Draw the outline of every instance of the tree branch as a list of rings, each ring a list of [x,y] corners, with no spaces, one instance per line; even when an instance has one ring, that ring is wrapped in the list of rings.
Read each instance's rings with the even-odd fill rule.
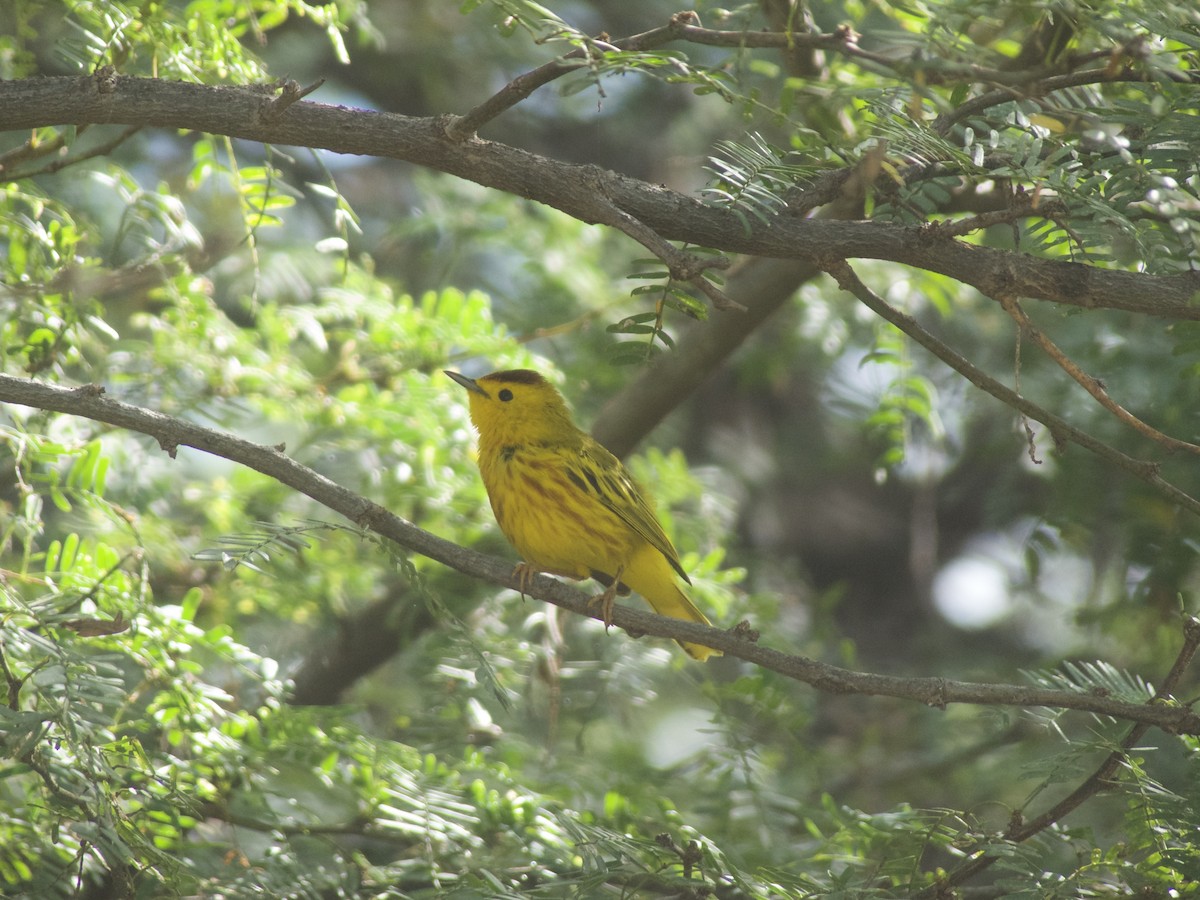
[[[943,135],[949,133],[954,124],[989,108],[1005,103],[1044,96],[1055,91],[1093,84],[1120,82],[1146,82],[1148,76],[1122,68],[1106,67],[1052,76],[1020,86],[1016,85],[1002,87],[973,98],[936,118],[931,127],[934,132]]]
[[[597,57],[607,52],[642,52],[652,50],[678,40],[699,44],[735,48],[764,48],[788,50],[800,47],[838,51],[882,64],[888,64],[887,58],[867,53],[856,46],[857,36],[850,28],[843,26],[831,33],[714,31],[699,26],[699,18],[695,12],[688,10],[674,14],[667,25],[625,38],[610,41],[605,35],[513,79],[499,91],[461,117],[449,116],[445,128],[446,136],[459,142],[471,137],[485,124],[530,96],[537,89],[571,72],[595,65]]]
[[[688,253],[675,247],[661,237],[652,229],[611,202],[597,207],[596,212],[604,216],[596,220],[620,231],[640,243],[666,264],[673,280],[690,284],[710,298],[717,309],[745,311],[746,307],[730,298],[705,277],[704,272],[709,268],[723,270],[729,268],[730,260],[723,256],[704,256]],[[604,171],[597,168],[595,174],[597,197],[604,198]]]
[[[892,307],[867,287],[845,260],[827,265],[827,270],[836,279],[841,287],[978,387],[1010,407],[1047,426],[1056,440],[1073,442],[1124,469],[1148,484],[1168,499],[1200,516],[1200,501],[1160,477],[1160,466],[1156,463],[1130,457],[1062,419],[992,378],[923,328],[910,316]]]
[[[1015,322],[1023,334],[1029,337],[1061,368],[1119,420],[1129,427],[1158,444],[1169,452],[1183,451],[1200,455],[1200,446],[1167,435],[1139,419],[1111,398],[1100,379],[1087,374],[1041,331],[1035,327],[1017,300],[1001,297],[999,303]]]
[[[68,145],[67,136],[62,134],[38,144],[31,139],[19,147],[0,156],[0,182],[10,182],[54,173],[88,159],[106,156],[140,130],[141,126],[129,126],[108,140],[75,155],[61,155]],[[55,157],[39,168],[32,168],[17,172],[12,169],[19,163],[51,156]],[[81,133],[86,128],[79,128]]]
[[[1057,823],[1089,799],[1113,784],[1113,780],[1130,751],[1140,742],[1150,727],[1147,723],[1137,723],[1130,730],[1117,749],[1113,750],[1093,773],[1071,793],[1036,818],[1026,823],[1016,816],[1001,839],[1013,843],[1023,842]],[[1173,665],[1151,702],[1167,702],[1200,647],[1200,620],[1190,616],[1184,623],[1184,641]],[[946,877],[915,895],[917,898],[946,896],[947,889],[961,884],[998,861],[1001,857],[995,854],[981,853],[977,855],[967,854],[970,858]]]
[[[700,45],[736,49],[772,49],[788,52],[800,49],[832,51],[873,69],[888,71],[904,78],[919,78],[924,85],[961,81],[1005,85],[1003,89],[984,95],[987,99],[970,107],[972,113],[1018,96],[1042,95],[1066,86],[1121,80],[1147,80],[1145,75],[1110,66],[1079,73],[1063,73],[1064,64],[999,68],[945,60],[890,56],[861,49],[858,35],[846,24],[829,33],[793,30],[763,31],[730,31],[703,28],[696,13],[689,10],[674,14],[667,25],[625,38],[610,40],[605,34],[508,82],[502,89],[464,115],[446,117],[444,134],[453,141],[466,141],[484,125],[529,97],[534,91],[571,72],[596,65],[598,58],[609,52],[645,52],[679,41]],[[1067,60],[1074,67],[1100,59],[1131,55],[1131,47],[1120,47]],[[938,119],[945,129],[960,117]]]
[[[501,144],[477,139],[454,141],[445,136],[446,119],[418,118],[298,101],[276,113],[271,94],[260,87],[218,87],[136,78],[49,77],[0,83],[0,128],[12,130],[66,124],[117,124],[189,129],[257,141],[404,160],[552,206],[586,223],[606,220],[610,203],[664,238],[729,252],[788,259],[882,259],[926,269],[972,285],[988,296],[1010,295],[1092,308],[1109,308],[1172,318],[1200,320],[1200,305],[1192,301],[1200,291],[1200,271],[1165,276],[1106,269],[940,239],[919,227],[879,222],[827,220],[780,215],[764,220],[739,215],[738,211],[707,206],[692,197],[616,173],[554,160]],[[603,196],[595,196],[597,178],[603,183]]]
[[[770,317],[791,297],[799,286],[821,272],[811,262],[762,259],[745,260],[733,271],[726,289],[731,298],[745,306],[745,313],[688,325],[671,353],[659,354],[649,365],[642,367],[631,381],[607,402],[593,422],[592,435],[618,457],[625,457],[669,413],[677,407]]]
[[[610,42],[605,38],[592,41],[512,80],[499,91],[461,117],[450,116],[446,125],[446,135],[453,140],[460,141],[470,138],[485,124],[525,99],[540,87],[569,73],[595,64],[596,56],[607,51],[644,51],[653,49],[677,39],[680,27],[695,18],[695,13],[687,12],[673,15],[668,25],[641,34]]]
[[[80,416],[150,436],[173,458],[179,446],[187,446],[233,461],[273,478],[404,547],[481,580],[515,590],[519,588],[511,563],[464,548],[431,534],[284,455],[280,448],[263,446],[186,421],[103,397],[103,389],[95,384],[69,389],[0,374],[0,401]],[[747,639],[742,628],[727,630],[618,606],[613,609],[613,623],[628,631],[699,643],[831,693],[893,696],[941,708],[953,703],[1075,709],[1155,726],[1172,733],[1200,734],[1200,716],[1185,707],[1139,704],[1091,694],[1005,684],[983,684],[926,677],[911,678],[856,672],[758,645]],[[526,594],[583,616],[601,619],[589,595],[552,578],[539,574],[524,588]]]

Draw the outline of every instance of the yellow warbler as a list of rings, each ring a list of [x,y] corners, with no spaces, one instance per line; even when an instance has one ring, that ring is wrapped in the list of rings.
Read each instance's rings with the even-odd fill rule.
[[[474,380],[453,371],[445,373],[468,390],[470,416],[479,434],[478,465],[499,527],[525,561],[516,568],[523,586],[536,571],[578,579],[593,577],[607,586],[600,598],[606,624],[610,623],[614,595],[631,589],[642,595],[659,614],[707,624],[708,620],[676,583],[676,573],[690,583],[676,552],[645,496],[619,460],[573,422],[562,396],[540,374],[529,370],[498,371]],[[699,644],[679,642],[691,657],[702,660],[721,652]]]

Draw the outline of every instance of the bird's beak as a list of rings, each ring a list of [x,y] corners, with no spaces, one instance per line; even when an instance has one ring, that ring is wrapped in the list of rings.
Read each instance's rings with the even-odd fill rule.
[[[459,373],[447,370],[443,370],[445,374],[469,391],[478,393],[486,397],[490,395],[473,379]]]

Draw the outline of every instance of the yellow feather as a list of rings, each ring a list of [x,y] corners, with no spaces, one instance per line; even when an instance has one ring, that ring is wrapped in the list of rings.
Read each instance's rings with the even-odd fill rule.
[[[676,576],[689,580],[647,497],[617,458],[574,424],[561,394],[539,374],[528,370],[494,372],[475,381],[452,371],[445,373],[468,389],[470,416],[479,434],[479,466],[499,527],[530,568],[579,580],[592,576],[611,586],[616,580],[643,596],[660,615],[710,624],[679,587]],[[721,652],[701,645],[679,642],[690,656],[702,660]]]

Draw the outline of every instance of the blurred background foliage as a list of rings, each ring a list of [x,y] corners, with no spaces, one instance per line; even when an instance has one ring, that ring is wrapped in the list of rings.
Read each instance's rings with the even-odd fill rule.
[[[1196,740],[1151,733],[1108,794],[1021,846],[996,839],[1016,814],[1031,817],[1074,787],[1127,730],[1120,723],[1041,710],[923,709],[897,699],[832,697],[731,659],[692,665],[668,643],[628,638],[401,553],[264,476],[186,449],[172,460],[149,439],[76,418],[8,405],[0,412],[0,639],[9,703],[0,706],[0,884],[15,897],[332,896],[911,896],[977,848],[1002,857],[972,888],[984,896],[1182,895],[1199,878]],[[64,385],[103,383],[108,395],[266,443],[433,532],[505,556],[474,466],[463,397],[439,370],[537,367],[560,385],[585,423],[651,358],[736,313],[657,311],[641,249],[622,236],[478,186],[400,164],[188,133],[91,127],[0,134],[0,356],[4,371]],[[653,434],[630,465],[655,494],[703,606],[722,625],[748,618],[770,646],[872,671],[1044,684],[1146,700],[1180,645],[1180,610],[1195,612],[1197,523],[1144,485],[1022,423],[822,279],[807,282]],[[482,136],[564,160],[592,163],[768,217],[821,172],[858,161],[886,138],[889,164],[863,214],[901,223],[997,208],[1007,183],[1061,199],[1070,213],[981,231],[967,239],[1051,257],[1167,274],[1196,266],[1199,18],[1190,0],[819,2],[803,8],[773,1],[727,9],[697,4],[703,26],[733,30],[853,24],[865,49],[895,66],[799,49],[783,53],[679,44],[575,72],[489,124]],[[146,3],[16,0],[0,7],[0,78],[87,73],[106,63],[125,74],[216,83],[327,79],[313,99],[422,116],[459,113],[589,35],[626,36],[666,24],[677,4],[476,2],[243,0]],[[1195,436],[1197,325],[1040,305],[1029,314],[1129,409],[1176,437]],[[985,370],[1014,381],[1014,325],[998,306],[944,277],[883,262],[859,262],[862,277]],[[1116,448],[1161,461],[1165,478],[1195,494],[1195,460],[1156,453],[1027,346],[1021,354],[1020,390]],[[1150,81],[1077,87],[967,115],[962,104],[990,89],[967,71],[1048,72],[1068,54],[1137,67]]]

